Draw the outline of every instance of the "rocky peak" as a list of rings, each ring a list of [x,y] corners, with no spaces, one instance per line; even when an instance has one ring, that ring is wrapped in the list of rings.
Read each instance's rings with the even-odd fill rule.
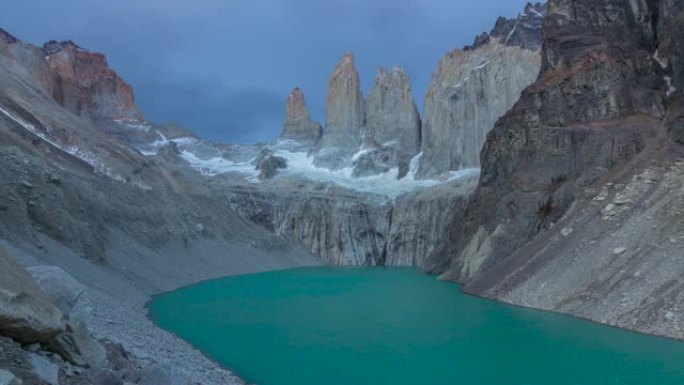
[[[306,120],[310,119],[310,115],[307,106],[306,106],[304,93],[299,87],[295,87],[288,97],[287,101],[286,122],[289,123],[296,123],[302,120]]]
[[[420,117],[416,104],[413,99],[411,81],[409,77],[401,67],[395,67],[390,70],[380,68],[368,96],[367,104],[366,128],[364,138],[364,147],[379,147],[390,148],[393,155],[401,170],[408,171],[408,164],[411,158],[418,154],[420,146]]]
[[[60,104],[78,115],[95,121],[100,120],[118,120],[132,122],[141,122],[145,121],[134,100],[132,87],[121,79],[116,72],[109,68],[105,55],[88,51],[69,41],[58,42],[52,41],[45,44],[43,49],[55,81],[53,89],[53,97]]]
[[[286,140],[293,140],[304,144],[313,145],[317,144],[320,139],[322,132],[322,128],[320,124],[311,120],[309,111],[306,105],[304,92],[296,86],[287,98],[286,113],[286,117],[283,129],[280,138]]]
[[[12,35],[1,28],[0,29],[0,40],[4,41],[7,44],[13,44],[15,43],[19,40]]]
[[[64,41],[60,41],[52,40],[45,43],[42,49],[45,55],[53,55],[66,48],[71,48],[75,49],[84,50],[82,48],[70,40]]]
[[[476,37],[473,45],[464,47],[464,51],[474,50],[488,43],[491,38],[497,38],[501,40],[503,44],[510,46],[517,46],[525,49],[534,50],[540,50],[542,42],[542,34],[540,34],[547,11],[546,4],[538,3],[527,3],[523,12],[514,18],[499,17],[496,22],[494,27],[491,32],[482,34]]]
[[[360,146],[362,137],[362,130],[365,124],[365,102],[361,90],[360,78],[356,68],[353,54],[347,51],[338,63],[329,81],[327,105],[326,125],[321,145],[322,147],[335,148],[340,155],[351,154]]]

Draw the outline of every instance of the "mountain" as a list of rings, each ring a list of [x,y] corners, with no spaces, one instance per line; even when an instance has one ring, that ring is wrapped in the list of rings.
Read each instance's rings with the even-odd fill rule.
[[[80,368],[88,357],[97,367],[124,376],[161,370],[148,364],[166,361],[194,382],[221,384],[241,383],[181,341],[159,330],[144,316],[151,295],[219,276],[315,264],[413,266],[464,284],[464,291],[511,303],[570,314],[633,330],[684,339],[679,321],[684,318],[681,278],[684,266],[678,257],[684,240],[684,7],[679,0],[550,0],[547,5],[529,4],[515,19],[500,18],[491,32],[477,37],[472,45],[448,53],[437,66],[421,118],[412,95],[410,77],[400,68],[380,69],[369,92],[364,97],[353,55],[346,53],[334,69],[329,83],[328,112],[324,128],[310,118],[303,91],[295,87],[288,98],[282,136],[276,142],[256,145],[216,144],[175,125],[149,123],[136,105],[132,87],[109,68],[105,57],[70,42],[51,42],[40,48],[21,41],[0,29],[0,265],[16,280],[0,280],[0,289],[25,300],[15,308],[0,308],[0,331],[16,340],[45,343],[45,347],[72,363],[52,362],[63,370]],[[77,305],[50,304],[55,289],[41,285],[40,272],[62,270],[60,281],[76,292]],[[126,358],[125,368],[99,367],[102,350]],[[20,355],[27,351],[18,343],[0,338],[0,347]],[[91,383],[84,372],[66,384]],[[29,364],[19,359],[16,371]]]
[[[677,322],[682,316],[679,276],[683,267],[678,258],[682,228],[680,209],[682,174],[679,118],[681,109],[681,78],[678,74],[682,51],[677,48],[684,36],[676,21],[684,15],[681,5],[666,1],[628,2],[609,0],[553,0],[548,3],[548,16],[545,23],[541,74],[489,134],[482,153],[482,176],[463,216],[454,217],[449,240],[432,258],[428,269],[465,283],[468,292],[526,306],[568,313],[613,325],[676,338],[683,338]]]

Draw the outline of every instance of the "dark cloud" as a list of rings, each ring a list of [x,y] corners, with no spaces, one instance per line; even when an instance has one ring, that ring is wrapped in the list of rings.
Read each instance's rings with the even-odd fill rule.
[[[379,66],[402,65],[413,79],[415,96],[420,106],[436,63],[445,52],[471,42],[475,35],[490,29],[498,15],[511,16],[522,10],[525,0],[490,0],[483,2],[459,0],[203,0],[5,0],[0,18],[0,25],[23,40],[39,44],[49,39],[72,39],[84,47],[106,53],[110,63],[134,87],[139,104],[148,118],[157,121],[176,121],[211,139],[245,142],[271,140],[277,136],[283,118],[285,98],[294,85],[303,87],[313,116],[324,121],[327,80],[343,51],[349,50],[355,53],[366,93]]]

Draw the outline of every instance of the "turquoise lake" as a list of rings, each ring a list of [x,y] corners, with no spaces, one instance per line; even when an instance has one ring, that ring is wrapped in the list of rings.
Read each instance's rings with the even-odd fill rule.
[[[652,385],[684,385],[684,343],[624,331],[561,315],[510,306],[462,294],[458,285],[442,282],[412,269],[356,268],[321,267],[297,269],[231,277],[202,283],[157,297],[149,304],[150,315],[157,324],[190,342],[222,365],[234,371],[249,383],[261,385],[505,385],[600,385],[619,384]]]

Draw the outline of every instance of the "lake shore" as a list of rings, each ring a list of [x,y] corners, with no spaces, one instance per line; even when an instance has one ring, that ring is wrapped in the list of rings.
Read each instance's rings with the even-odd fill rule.
[[[320,264],[303,250],[290,245],[257,245],[238,243],[204,241],[191,244],[187,246],[173,245],[160,250],[143,249],[129,242],[122,236],[119,240],[121,244],[111,250],[110,261],[107,265],[97,265],[86,260],[60,245],[45,239],[43,250],[38,250],[26,245],[6,245],[24,266],[43,265],[55,265],[67,271],[88,288],[78,301],[74,309],[75,313],[82,317],[95,337],[119,343],[141,364],[158,363],[168,365],[193,383],[197,382],[207,385],[230,385],[245,384],[242,380],[216,363],[185,341],[158,327],[148,318],[146,305],[154,295],[171,291],[203,281],[228,276]]]

